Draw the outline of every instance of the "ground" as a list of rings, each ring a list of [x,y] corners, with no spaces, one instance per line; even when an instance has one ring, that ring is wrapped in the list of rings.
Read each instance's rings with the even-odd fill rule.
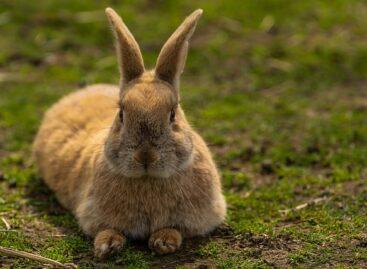
[[[73,262],[83,268],[99,267],[158,268],[268,268],[303,267],[338,268],[367,266],[367,240],[366,221],[367,189],[366,185],[367,141],[367,2],[351,0],[319,1],[254,0],[198,1],[83,1],[79,0],[47,1],[1,0],[0,8],[0,216],[12,226],[8,229],[0,218],[0,246],[39,254],[63,262]],[[109,27],[103,11],[106,6],[112,6],[119,12],[141,45],[146,63],[152,67],[163,43],[186,14],[199,7],[205,10],[192,42],[181,90],[182,104],[190,121],[209,144],[222,175],[225,194],[229,207],[226,223],[208,237],[186,240],[178,254],[159,257],[147,249],[145,242],[130,242],[125,250],[105,262],[93,258],[92,240],[83,235],[73,217],[58,204],[37,173],[30,155],[31,143],[45,110],[60,97],[85,85],[102,82],[118,83],[118,71]],[[25,268],[41,266],[26,260],[0,256],[2,267]]]

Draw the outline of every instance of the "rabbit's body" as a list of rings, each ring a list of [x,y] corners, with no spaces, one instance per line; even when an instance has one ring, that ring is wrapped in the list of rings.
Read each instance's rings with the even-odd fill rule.
[[[178,227],[187,236],[199,235],[204,234],[218,225],[224,219],[225,205],[223,197],[220,193],[220,181],[211,159],[207,159],[208,153],[206,146],[200,137],[192,131],[195,147],[192,165],[173,178],[158,179],[145,177],[141,178],[126,178],[111,171],[107,161],[103,155],[105,142],[118,109],[117,105],[119,98],[119,87],[111,85],[94,85],[66,96],[52,107],[46,115],[34,145],[34,152],[40,171],[49,187],[55,191],[57,197],[61,203],[75,214],[83,229],[88,235],[95,236],[97,232],[104,228],[115,228],[134,238],[145,238],[152,232],[165,227]]]
[[[113,251],[119,250],[125,242],[125,236],[142,239],[149,237],[149,246],[159,253],[167,253],[175,251],[181,245],[181,234],[185,237],[202,235],[212,230],[225,219],[226,207],[219,176],[207,146],[199,135],[190,127],[178,102],[177,74],[184,56],[180,51],[176,56],[174,51],[185,45],[201,13],[198,11],[189,17],[174,35],[174,42],[163,48],[155,71],[145,71],[138,48],[131,35],[114,12],[107,9],[107,14],[116,30],[118,41],[127,49],[120,53],[120,62],[130,65],[122,67],[122,83],[119,87],[111,85],[94,85],[78,91],[65,97],[53,106],[46,114],[34,143],[33,153],[40,171],[46,183],[55,193],[61,204],[73,212],[85,233],[95,238],[96,255],[102,257]]]
[[[34,143],[33,152],[36,162],[44,180],[51,189],[55,191],[56,196],[63,206],[75,213],[77,206],[81,201],[83,192],[92,179],[93,171],[93,167],[101,151],[108,132],[108,128],[113,120],[117,108],[116,106],[118,99],[118,87],[110,85],[95,85],[68,95],[55,104],[47,111]]]

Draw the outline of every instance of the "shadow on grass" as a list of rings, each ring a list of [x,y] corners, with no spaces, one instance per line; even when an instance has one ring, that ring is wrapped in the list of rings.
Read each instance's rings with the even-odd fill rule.
[[[28,181],[24,189],[25,195],[28,199],[32,212],[36,214],[40,220],[41,223],[50,224],[52,231],[45,236],[53,234],[54,230],[59,234],[55,236],[51,235],[50,242],[46,243],[42,240],[42,244],[45,252],[51,256],[62,257],[77,264],[81,261],[88,261],[89,264],[93,264],[93,258],[92,239],[83,234],[80,228],[77,221],[71,213],[60,205],[55,195],[48,187],[41,178],[37,177],[32,180]],[[43,237],[42,233],[36,235]],[[35,240],[39,240],[36,237]]]
[[[48,221],[55,226],[66,225],[64,228],[74,232],[78,232],[79,231],[77,222],[69,211],[64,208],[59,204],[55,195],[41,179],[38,178],[33,181],[28,181],[25,187],[25,194],[34,210],[36,210],[38,214],[46,216]],[[71,222],[65,223],[65,218],[70,219]]]

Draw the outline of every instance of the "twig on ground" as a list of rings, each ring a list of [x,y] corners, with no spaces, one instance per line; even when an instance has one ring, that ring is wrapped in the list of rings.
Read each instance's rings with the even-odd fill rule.
[[[53,234],[50,236],[55,237],[64,237],[68,235],[63,234]]]
[[[55,266],[57,268],[68,268],[70,269],[78,267],[75,264],[71,263],[64,264],[54,260],[35,254],[17,250],[7,248],[3,247],[0,246],[0,254],[16,257],[20,257],[25,258],[32,260],[37,261],[41,263],[48,264]]]
[[[294,208],[282,210],[279,210],[280,213],[288,213],[294,211],[298,211],[313,205],[315,205],[327,200],[329,198],[325,197],[320,197],[303,204],[301,204],[299,205]]]
[[[10,230],[6,229],[0,229],[0,232],[21,232],[19,230],[11,229]]]
[[[7,230],[10,230],[11,228],[11,227],[8,221],[3,217],[1,217],[1,219],[5,225]]]

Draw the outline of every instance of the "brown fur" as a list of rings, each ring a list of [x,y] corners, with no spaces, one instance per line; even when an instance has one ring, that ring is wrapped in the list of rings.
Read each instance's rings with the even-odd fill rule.
[[[115,253],[121,250],[125,244],[126,240],[125,236],[115,230],[111,229],[106,229],[108,230],[104,230],[98,234],[95,238],[94,242],[95,256],[96,256],[103,259],[107,257],[110,254]]]
[[[166,253],[177,250],[181,243],[181,236],[188,237],[205,234],[212,230],[225,219],[226,207],[221,190],[220,178],[210,153],[202,138],[190,127],[179,104],[178,81],[186,56],[189,39],[201,14],[200,9],[189,16],[165,44],[160,54],[155,71],[145,71],[139,47],[129,31],[122,21],[112,9],[105,10],[117,37],[117,47],[121,73],[121,87],[109,85],[95,85],[66,96],[47,111],[34,143],[33,152],[38,167],[46,183],[55,193],[61,204],[73,212],[85,233],[95,238],[95,251],[97,256],[102,257],[122,247],[124,235],[133,238],[147,238],[151,235],[150,246],[159,253]]]
[[[166,254],[175,252],[176,250],[180,248],[182,241],[182,237],[180,233],[175,229],[170,229],[164,228],[166,229],[159,230],[155,232],[150,236],[149,241],[149,247],[157,253],[160,254]]]

